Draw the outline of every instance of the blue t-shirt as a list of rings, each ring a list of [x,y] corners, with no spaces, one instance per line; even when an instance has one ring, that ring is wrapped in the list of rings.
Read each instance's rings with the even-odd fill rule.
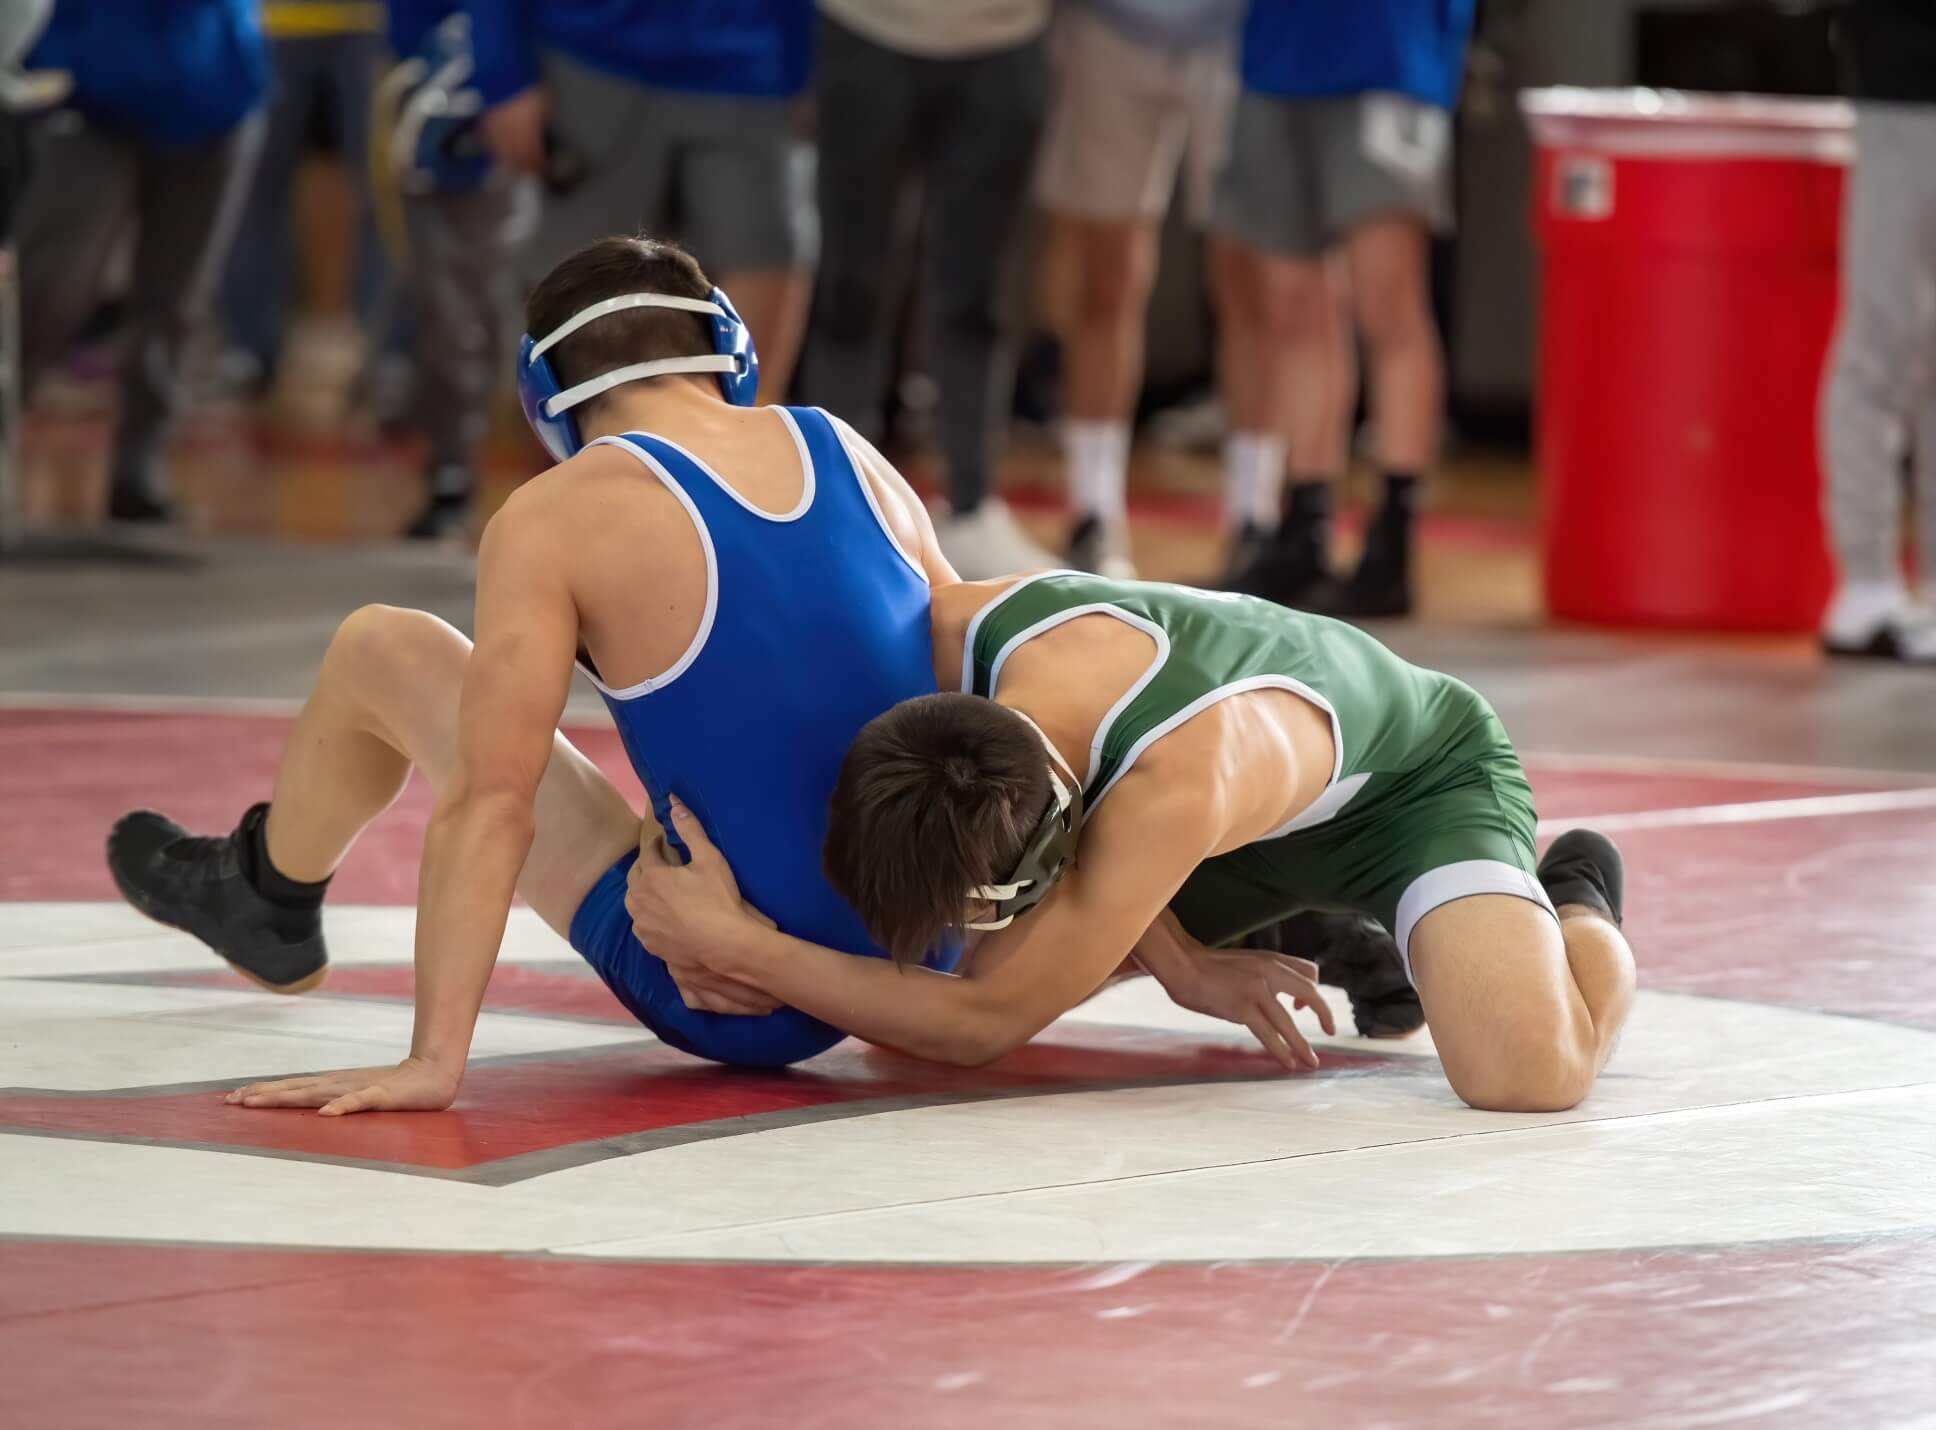
[[[808,73],[814,24],[813,0],[465,0],[471,17],[478,85],[488,106],[511,96],[537,81],[540,50],[557,50],[576,62],[646,86],[702,93],[787,98],[803,89]]]
[[[210,140],[230,130],[261,103],[268,88],[268,70],[257,0],[57,0],[46,29],[25,60],[27,70],[65,70],[73,75],[73,105],[83,113],[154,143],[173,147]]]
[[[387,32],[390,49],[396,57],[405,58],[416,55],[424,45],[427,36],[450,15],[465,8],[456,0],[387,0]]]
[[[1474,0],[1253,0],[1242,41],[1242,75],[1246,89],[1284,97],[1325,97],[1378,91],[1400,93],[1449,110],[1455,105],[1462,81],[1465,51],[1472,25]]]

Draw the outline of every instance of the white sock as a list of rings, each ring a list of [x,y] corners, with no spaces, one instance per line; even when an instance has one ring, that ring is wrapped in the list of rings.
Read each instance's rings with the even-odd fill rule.
[[[1111,524],[1126,520],[1126,479],[1131,430],[1125,422],[1071,421],[1066,424],[1065,437],[1072,507],[1078,516],[1096,516]]]
[[[1233,431],[1226,436],[1223,449],[1226,527],[1234,528],[1246,522],[1266,528],[1274,528],[1278,521],[1286,448],[1285,440],[1271,433]]]
[[[1888,581],[1855,581],[1845,583],[1839,588],[1824,620],[1824,633],[1837,643],[1860,644],[1875,636],[1882,627],[1904,614],[1909,606],[1908,594],[1900,583]]]

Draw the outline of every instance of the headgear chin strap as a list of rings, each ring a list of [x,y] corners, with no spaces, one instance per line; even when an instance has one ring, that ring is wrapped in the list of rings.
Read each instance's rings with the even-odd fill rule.
[[[752,406],[757,395],[758,363],[749,332],[722,290],[714,287],[706,300],[651,293],[625,294],[591,305],[539,340],[526,333],[521,340],[518,359],[518,391],[527,422],[555,461],[564,462],[584,445],[571,409],[622,384],[676,374],[715,373],[725,400],[736,405]],[[710,315],[715,349],[712,354],[660,359],[625,366],[563,390],[546,355],[549,349],[584,326],[614,313],[648,306]]]
[[[1055,882],[1075,858],[1082,820],[1083,791],[1072,770],[1067,785],[1057,773],[1056,765],[1068,769],[1057,750],[1036,724],[1020,711],[1014,711],[1039,735],[1052,758],[1049,773],[1053,793],[1048,805],[1006,882],[984,885],[970,891],[969,899],[993,904],[989,918],[964,925],[967,929],[984,932],[1001,930],[1045,898]]]

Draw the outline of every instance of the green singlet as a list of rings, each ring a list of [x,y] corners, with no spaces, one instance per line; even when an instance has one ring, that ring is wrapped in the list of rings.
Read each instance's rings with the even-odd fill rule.
[[[1409,964],[1409,936],[1417,921],[1436,906],[1473,894],[1510,894],[1551,907],[1535,876],[1535,809],[1519,760],[1498,718],[1482,696],[1454,677],[1412,666],[1353,626],[1252,598],[1158,583],[1109,581],[1077,572],[1053,572],[1022,579],[976,614],[967,631],[962,689],[993,699],[1005,661],[1022,642],[1088,613],[1112,616],[1148,634],[1157,646],[1151,665],[1102,718],[1083,773],[1086,818],[1153,742],[1217,700],[1256,689],[1287,689],[1319,707],[1330,717],[1336,758],[1326,790],[1294,819],[1251,844],[1201,863],[1171,903],[1193,937],[1220,946],[1304,909],[1354,911],[1376,918],[1394,935]]]

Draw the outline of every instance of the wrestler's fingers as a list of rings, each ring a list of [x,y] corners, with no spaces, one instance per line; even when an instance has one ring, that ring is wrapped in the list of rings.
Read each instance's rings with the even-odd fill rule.
[[[1301,1065],[1295,1053],[1269,1020],[1262,1007],[1258,1005],[1245,1015],[1244,1023],[1266,1052],[1288,1071],[1301,1071]]]
[[[1298,1006],[1311,1008],[1317,1015],[1320,1025],[1327,1034],[1336,1035],[1336,1022],[1332,1010],[1312,977],[1292,969],[1279,966],[1271,970],[1270,981],[1277,991],[1291,996]],[[1301,960],[1286,960],[1292,962],[1304,962]]]
[[[379,1084],[339,1096],[320,1107],[320,1116],[337,1116],[369,1110],[382,1110],[389,1104],[386,1090]]]
[[[715,861],[722,857],[707,835],[701,821],[681,800],[674,796],[669,801],[671,818],[675,828],[690,854],[692,862]]]
[[[1265,999],[1260,1010],[1265,1018],[1290,1048],[1299,1066],[1315,1069],[1319,1066],[1319,1058],[1297,1026],[1290,1012],[1275,996]]]
[[[305,1089],[321,1080],[317,1075],[298,1076],[250,1084],[232,1090],[225,1096],[225,1101],[232,1104],[240,1103],[252,1096],[275,1095]]]

